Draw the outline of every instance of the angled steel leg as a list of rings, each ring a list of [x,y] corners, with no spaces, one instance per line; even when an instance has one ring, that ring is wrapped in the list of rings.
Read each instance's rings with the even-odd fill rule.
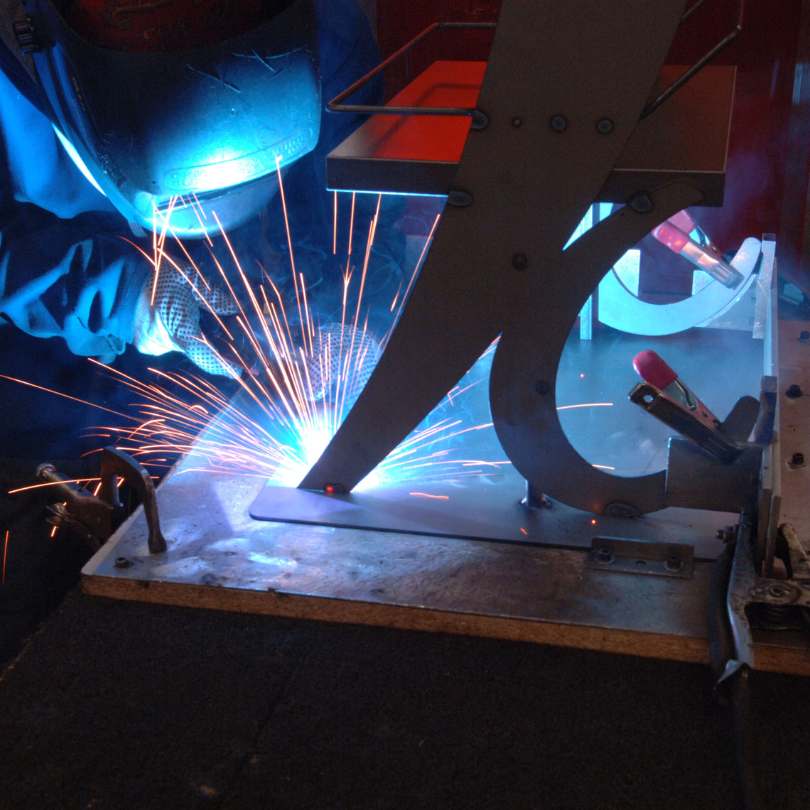
[[[580,273],[561,250],[606,179],[639,119],[684,10],[684,0],[625,0],[620,4],[594,0],[504,0],[479,105],[489,121],[487,128],[470,134],[448,207],[421,275],[385,353],[360,398],[324,454],[300,484],[302,488],[321,489],[330,484],[352,489],[427,415],[498,334],[517,335],[534,320],[543,319],[558,336],[568,332],[582,304],[596,282],[585,284],[574,308],[565,286]],[[534,352],[556,366],[558,351],[535,345]],[[679,194],[686,206],[698,200],[695,192]],[[664,212],[659,220],[651,216],[648,231],[669,214]],[[592,237],[579,251],[592,244],[599,248],[599,239]],[[467,205],[453,208],[453,200]]]

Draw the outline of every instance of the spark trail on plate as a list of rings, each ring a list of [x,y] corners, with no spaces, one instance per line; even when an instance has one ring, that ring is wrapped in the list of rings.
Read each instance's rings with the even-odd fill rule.
[[[369,378],[403,309],[441,218],[437,213],[407,282],[390,303],[381,302],[390,325],[383,335],[371,335],[366,291],[369,274],[374,272],[374,248],[381,216],[382,195],[378,196],[369,222],[358,222],[356,194],[351,196],[346,255],[335,262],[333,280],[341,294],[339,318],[321,324],[313,311],[306,278],[296,262],[294,223],[290,221],[283,176],[277,160],[277,172],[292,296],[285,300],[277,276],[259,262],[248,273],[215,211],[206,212],[197,198],[174,197],[164,209],[156,210],[151,252],[130,239],[125,240],[152,266],[152,305],[161,273],[178,273],[218,328],[220,340],[201,332],[197,338],[218,358],[225,376],[216,378],[194,373],[148,368],[149,376],[142,380],[95,359],[87,360],[136,396],[126,413],[25,380],[5,378],[100,410],[117,419],[94,426],[85,438],[96,437],[133,455],[152,471],[170,468],[179,457],[188,457],[181,471],[246,476],[295,487],[328,445]],[[404,441],[364,483],[383,484],[415,479],[423,483],[492,475],[508,461],[463,457],[463,435],[492,429],[491,423],[469,424],[458,404],[482,379],[451,390],[435,415]],[[213,240],[206,238],[204,262],[195,258],[172,228],[171,217],[175,205],[191,206],[200,222],[212,217],[218,228],[220,256]],[[234,319],[227,322],[210,302],[215,289],[224,292],[233,303]],[[337,255],[339,203],[333,196],[332,251]],[[365,238],[364,250],[356,250],[358,238]],[[101,452],[100,446],[84,455]]]

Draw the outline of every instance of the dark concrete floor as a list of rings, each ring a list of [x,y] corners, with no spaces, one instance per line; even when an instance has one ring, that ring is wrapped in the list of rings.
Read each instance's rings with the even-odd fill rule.
[[[438,808],[733,808],[737,804],[732,749],[723,716],[710,701],[707,670],[698,667],[503,642],[111,602],[73,593],[32,638],[0,678],[0,807],[9,808]],[[810,681],[762,675],[755,680],[762,780],[775,808],[810,807]]]

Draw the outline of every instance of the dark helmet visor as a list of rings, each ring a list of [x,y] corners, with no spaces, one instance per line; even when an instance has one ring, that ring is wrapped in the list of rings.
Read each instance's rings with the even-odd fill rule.
[[[202,235],[218,228],[213,218],[201,217],[197,200],[206,210],[215,211],[224,227],[234,227],[256,213],[277,190],[276,171],[313,150],[319,138],[321,110],[313,0],[293,0],[282,10],[253,30],[213,46],[173,53],[125,52],[96,47],[77,36],[49,0],[31,0],[25,3],[41,47],[32,55],[37,75],[56,117],[55,123],[73,145],[99,186],[127,219],[147,229],[162,227],[167,206],[172,205],[171,228],[180,236]]]

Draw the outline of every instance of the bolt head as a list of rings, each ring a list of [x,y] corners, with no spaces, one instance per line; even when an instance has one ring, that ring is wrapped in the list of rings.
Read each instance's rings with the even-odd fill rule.
[[[550,117],[549,125],[553,132],[562,133],[566,131],[568,127],[568,120],[563,114],[556,114]]]
[[[804,466],[805,462],[804,454],[800,452],[795,452],[791,457],[790,465],[794,467],[799,467]]]
[[[516,128],[520,128],[523,124],[523,120],[520,116],[515,116],[511,119],[511,123],[512,127]]]
[[[787,389],[785,393],[786,397],[790,399],[794,399],[802,397],[803,393],[801,387],[797,384],[791,384]]]
[[[615,127],[614,121],[608,117],[603,117],[596,122],[596,129],[599,134],[604,135],[610,134],[614,131]]]
[[[642,191],[634,195],[628,202],[628,206],[637,213],[642,214],[650,213],[654,208],[654,204],[652,199],[648,193]]]
[[[522,272],[526,270],[529,265],[529,261],[528,256],[524,253],[518,252],[512,255],[512,265],[514,269]]]

